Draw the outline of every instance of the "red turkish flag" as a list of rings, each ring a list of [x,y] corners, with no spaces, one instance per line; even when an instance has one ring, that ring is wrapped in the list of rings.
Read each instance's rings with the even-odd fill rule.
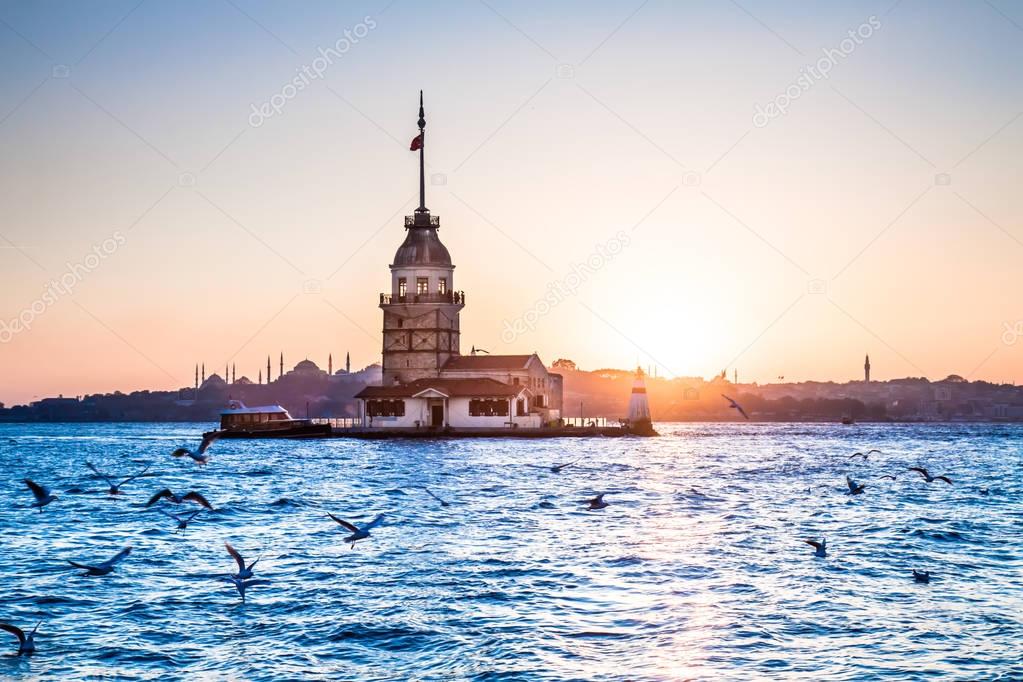
[[[410,148],[411,151],[415,151],[420,149],[422,147],[423,137],[422,132],[411,141]]]

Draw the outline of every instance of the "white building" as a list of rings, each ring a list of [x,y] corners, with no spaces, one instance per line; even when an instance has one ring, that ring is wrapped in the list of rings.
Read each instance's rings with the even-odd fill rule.
[[[541,428],[559,421],[562,407],[562,376],[549,372],[536,354],[520,355],[460,354],[460,313],[467,301],[464,292],[455,289],[451,256],[439,238],[440,220],[425,207],[425,182],[424,171],[425,121],[421,98],[419,123],[420,135],[416,140],[420,154],[420,205],[412,216],[405,217],[406,236],[390,266],[391,292],[380,294],[379,305],[383,312],[382,383],[378,386],[368,386],[357,395],[364,428]]]

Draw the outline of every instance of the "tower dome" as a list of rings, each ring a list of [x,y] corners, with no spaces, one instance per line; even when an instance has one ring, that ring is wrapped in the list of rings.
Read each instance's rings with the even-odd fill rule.
[[[413,227],[408,228],[406,237],[396,252],[392,267],[407,267],[426,266],[453,267],[449,252],[439,239],[436,227]]]

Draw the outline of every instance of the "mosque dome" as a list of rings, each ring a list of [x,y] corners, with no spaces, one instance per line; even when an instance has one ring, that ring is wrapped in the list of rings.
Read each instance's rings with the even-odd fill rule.
[[[312,361],[305,359],[296,364],[293,371],[298,372],[319,372],[321,371],[317,365]]]
[[[436,228],[411,227],[407,231],[406,238],[396,252],[392,267],[405,267],[428,266],[453,267],[449,252],[439,239]]]

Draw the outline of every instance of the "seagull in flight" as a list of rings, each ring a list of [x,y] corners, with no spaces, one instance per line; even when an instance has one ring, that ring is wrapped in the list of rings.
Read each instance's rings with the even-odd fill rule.
[[[84,564],[68,560],[68,563],[75,567],[87,571],[82,575],[93,576],[102,576],[111,573],[114,569],[117,563],[122,560],[130,554],[132,550],[131,545],[123,549],[110,559],[95,565]]]
[[[109,477],[97,469],[95,465],[86,460],[86,466],[98,476],[105,480],[109,484],[108,494],[113,495],[121,494],[121,487],[145,474],[151,466],[151,464],[146,466],[142,471],[127,478],[118,483],[116,483]]]
[[[947,476],[932,476],[925,467],[909,467],[908,470],[918,472],[924,479],[926,483],[931,483],[936,480],[940,480],[950,485],[953,483]]]
[[[52,494],[48,488],[37,483],[27,478],[22,480],[31,491],[35,499],[31,506],[39,508],[40,514],[44,507],[53,501],[57,499],[57,496]]]
[[[165,499],[174,504],[180,504],[184,502],[194,502],[209,510],[213,509],[212,505],[199,493],[195,491],[191,491],[183,495],[179,495],[173,492],[170,489],[166,488],[153,495],[145,505],[147,507],[151,506],[161,499]]]
[[[245,597],[247,589],[256,586],[271,584],[271,581],[266,579],[252,579],[246,580],[240,579],[234,576],[229,577],[224,579],[232,583],[240,595],[242,604],[246,601]]]
[[[430,490],[428,488],[424,488],[427,494],[439,502],[442,507],[447,507],[450,503],[444,500],[435,494]]]
[[[565,463],[552,465],[549,470],[554,473],[559,473],[565,468],[574,465],[580,460],[578,459]]]
[[[851,460],[858,456],[862,457],[864,461],[868,461],[868,454],[866,454],[862,452],[856,452],[847,459]]]
[[[593,510],[603,509],[610,505],[603,499],[606,493],[600,493],[595,497],[586,501],[588,504],[588,509]]]
[[[159,512],[176,522],[177,526],[177,532],[184,531],[187,527],[205,508],[201,508],[188,514],[173,514],[162,509],[158,509]]]
[[[913,568],[913,577],[915,582],[925,584],[929,583],[930,577],[929,571],[924,571],[920,572]]]
[[[864,493],[865,484],[858,484],[847,475],[846,478],[846,482],[849,489],[846,494],[851,495],[858,495]]]
[[[181,447],[177,448],[171,453],[172,457],[178,458],[185,456],[189,457],[199,465],[206,465],[210,460],[210,456],[205,454],[208,449],[215,441],[219,439],[223,432],[221,431],[214,431],[204,435],[197,452],[193,452],[187,448]]]
[[[253,568],[257,564],[261,557],[259,557],[250,564],[246,565],[245,561],[241,554],[229,543],[225,542],[225,547],[236,563],[238,567],[238,571],[233,577],[242,581],[252,578],[254,575]]]
[[[16,636],[19,641],[18,655],[30,655],[35,652],[36,648],[34,638],[39,626],[41,625],[41,620],[31,632],[27,633],[15,626],[6,623],[0,622],[0,630],[8,632]]]
[[[887,474],[879,477],[879,480],[884,479],[889,479],[893,481],[897,480],[896,476]]]
[[[328,516],[351,533],[348,537],[344,538],[344,542],[350,542],[353,550],[357,540],[368,538],[370,535],[370,530],[380,524],[384,518],[384,514],[378,514],[373,520],[361,527],[361,528],[342,519],[328,512]]]
[[[720,395],[728,401],[729,401],[731,409],[736,409],[747,420],[749,420],[749,416],[739,403],[738,403],[733,399],[724,394]]]
[[[817,557],[823,558],[827,556],[827,545],[826,538],[822,538],[820,541],[814,540],[804,540],[805,543],[814,547],[815,551],[814,555]]]

